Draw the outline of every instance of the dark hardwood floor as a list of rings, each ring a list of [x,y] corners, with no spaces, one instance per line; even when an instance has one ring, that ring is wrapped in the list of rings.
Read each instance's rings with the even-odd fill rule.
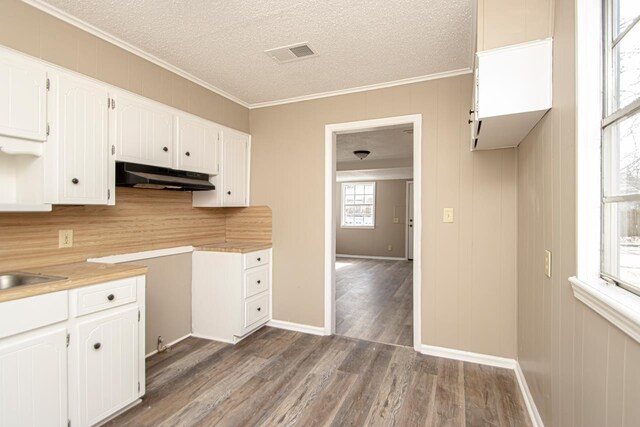
[[[412,261],[402,261],[362,259],[341,257],[336,259],[336,334],[372,341],[413,347],[413,286]]]
[[[111,426],[325,426],[527,426],[531,426],[513,371],[422,355],[409,348],[375,343],[340,336],[322,337],[265,327],[235,346],[218,342],[190,338],[176,345],[171,352],[155,355],[147,360],[147,390],[143,402],[110,422]]]

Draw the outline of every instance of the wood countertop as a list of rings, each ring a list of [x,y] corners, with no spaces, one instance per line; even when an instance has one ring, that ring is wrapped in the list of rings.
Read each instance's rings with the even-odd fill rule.
[[[78,262],[80,263],[66,264],[53,266],[29,268],[23,271],[13,271],[20,272],[65,277],[65,279],[40,284],[26,285],[8,289],[0,290],[0,302],[8,301],[42,294],[65,290],[146,274],[148,267],[128,264],[112,264],[88,262]]]
[[[199,251],[225,252],[230,253],[247,253],[271,248],[273,243],[255,242],[226,242],[224,243],[220,243],[198,246],[194,247],[194,250]]]

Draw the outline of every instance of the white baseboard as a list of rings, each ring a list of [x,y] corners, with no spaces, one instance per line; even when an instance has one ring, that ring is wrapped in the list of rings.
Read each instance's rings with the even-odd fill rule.
[[[523,372],[518,362],[514,370],[517,380],[524,400],[532,423],[534,427],[544,427],[544,425],[541,418],[534,400],[527,383]]]
[[[418,351],[423,354],[475,363],[509,369],[514,369],[517,364],[517,360],[513,359],[484,354],[465,351],[441,347],[422,344]]]
[[[359,255],[337,254],[336,255],[337,258],[353,258],[364,259],[385,260],[404,261],[408,260],[406,258],[402,257],[389,257],[377,256]]]
[[[267,323],[267,326],[282,329],[299,332],[306,333],[314,335],[326,335],[323,327],[319,327],[296,323],[284,321],[276,320],[272,320]]]
[[[165,344],[168,347],[170,347],[192,336],[192,334],[190,333],[173,341],[169,343]],[[149,353],[144,357],[147,358],[148,358],[158,353],[157,349]]]
[[[417,350],[421,353],[433,356],[446,358],[491,366],[513,370],[515,374],[517,381],[531,421],[534,427],[544,427],[542,421],[519,364],[515,359],[501,357],[435,346],[422,344]]]

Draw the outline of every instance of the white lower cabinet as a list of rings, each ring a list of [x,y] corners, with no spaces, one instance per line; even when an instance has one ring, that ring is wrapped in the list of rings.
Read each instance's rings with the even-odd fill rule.
[[[70,373],[71,383],[78,387],[78,399],[76,403],[77,408],[75,412],[78,416],[80,425],[93,425],[136,400],[138,396],[138,344],[139,338],[138,315],[138,307],[134,306],[128,308],[111,310],[92,316],[78,323],[75,329],[77,333],[74,346],[77,353],[77,362]]]
[[[20,334],[9,338],[0,339],[0,426],[66,426],[68,421],[67,410],[67,350],[66,343],[67,331],[64,324]]]
[[[136,402],[145,392],[145,320],[145,276],[138,276],[65,291],[57,292],[0,303],[0,427],[27,426],[91,426],[103,421],[124,408]]]
[[[205,251],[197,251],[193,252],[192,291],[192,330],[194,336],[209,339],[232,343],[236,343],[271,320],[271,248],[246,254]]]

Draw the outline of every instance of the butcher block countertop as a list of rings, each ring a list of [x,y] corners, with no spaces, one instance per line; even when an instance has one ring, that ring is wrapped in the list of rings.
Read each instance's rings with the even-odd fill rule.
[[[146,274],[148,267],[126,264],[112,264],[89,262],[78,262],[80,263],[67,264],[54,266],[29,268],[23,271],[13,271],[14,274],[18,272],[66,277],[66,279],[37,284],[20,286],[8,289],[0,290],[0,302],[8,301],[32,296],[70,289]]]
[[[232,253],[247,253],[272,248],[272,243],[248,242],[227,242],[221,243],[198,246],[194,247],[194,250],[201,251],[223,252]]]

